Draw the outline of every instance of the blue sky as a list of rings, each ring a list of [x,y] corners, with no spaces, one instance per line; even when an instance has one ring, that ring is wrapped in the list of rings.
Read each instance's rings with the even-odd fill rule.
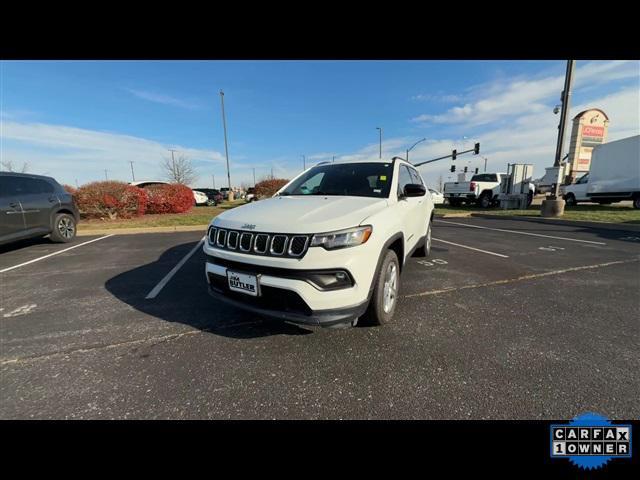
[[[531,162],[538,177],[553,161],[558,118],[552,112],[562,89],[565,61],[182,61],[2,62],[0,68],[0,133],[2,161],[20,165],[26,161],[31,172],[49,174],[68,184],[104,179],[104,168],[111,179],[131,180],[129,160],[135,161],[136,180],[161,178],[160,162],[172,147],[192,159],[200,178],[193,186],[210,186],[213,173],[218,187],[225,185],[224,145],[219,90],[225,91],[232,184],[252,183],[252,167],[259,179],[274,169],[275,175],[290,178],[301,170],[303,153],[310,164],[329,159],[378,157],[378,126],[383,127],[383,155],[403,155],[405,149],[419,139],[428,138],[411,152],[413,161],[446,154],[453,148],[471,148],[474,141],[480,141],[490,169],[504,170],[507,162]],[[588,107],[600,107],[611,116],[610,140],[639,133],[640,61],[578,61],[571,114]],[[450,163],[446,161],[422,168],[423,175],[432,185],[440,174],[447,180]],[[466,157],[463,164],[475,167],[484,163],[480,158]]]

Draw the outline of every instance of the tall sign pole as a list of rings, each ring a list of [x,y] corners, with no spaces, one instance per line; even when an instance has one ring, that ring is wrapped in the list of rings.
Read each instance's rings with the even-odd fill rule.
[[[228,182],[228,187],[231,195],[231,184],[230,179],[229,160],[228,149],[227,134],[226,121],[224,103],[224,92],[220,89],[221,104],[222,108],[222,114],[224,134],[225,149],[226,161],[227,172]]]
[[[569,113],[570,105],[571,88],[573,79],[575,60],[567,60],[564,87],[561,97],[562,106],[560,122],[558,128],[558,133],[554,166],[558,168],[558,177],[555,183],[551,196],[542,202],[541,211],[541,216],[546,217],[559,217],[563,215],[564,211],[565,203],[563,199],[559,197],[560,184],[563,179],[560,178],[560,166],[563,154],[563,150],[565,131]]]
[[[559,167],[561,162],[563,151],[565,132],[566,126],[568,119],[570,104],[571,89],[574,70],[574,60],[568,60],[567,62],[564,86],[561,98],[562,104],[560,123],[558,129],[558,134],[555,158],[554,167]],[[555,194],[557,197],[557,190]]]

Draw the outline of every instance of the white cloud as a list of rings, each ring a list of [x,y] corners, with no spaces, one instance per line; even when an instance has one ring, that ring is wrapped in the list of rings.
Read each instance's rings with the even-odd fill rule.
[[[553,76],[547,76],[535,79],[519,78],[497,81],[468,89],[474,100],[463,105],[453,107],[441,114],[422,114],[412,119],[413,122],[439,124],[456,124],[470,127],[489,124],[516,116],[548,111],[550,105],[558,103],[564,80],[564,74]],[[576,67],[574,90],[582,87],[598,85],[620,79],[638,78],[640,74],[640,61],[611,61],[607,62],[590,62]]]
[[[152,102],[189,109],[197,109],[201,106],[192,102],[180,99],[164,94],[142,90],[132,89],[127,89],[128,92],[137,97]]]
[[[2,119],[0,131],[1,149],[0,153],[3,159],[10,160],[20,164],[25,161],[30,165],[30,171],[34,173],[46,173],[55,177],[62,182],[74,184],[76,178],[81,183],[104,178],[104,169],[108,170],[109,178],[127,180],[131,178],[129,161],[133,161],[137,180],[162,177],[159,165],[163,156],[169,156],[168,148],[174,148],[199,164],[209,164],[219,166],[225,157],[217,151],[200,149],[177,145],[165,145],[149,139],[109,132],[103,132],[59,125],[17,122]]]
[[[463,96],[458,94],[447,94],[439,93],[437,94],[419,94],[411,97],[411,100],[424,102],[429,101],[434,101],[448,103],[458,102],[462,100]]]

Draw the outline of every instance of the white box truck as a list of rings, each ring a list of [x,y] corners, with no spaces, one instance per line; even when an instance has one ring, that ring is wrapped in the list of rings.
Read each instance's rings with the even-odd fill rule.
[[[640,209],[640,135],[630,137],[595,147],[592,154],[592,159],[587,186],[587,197],[593,202],[603,203],[608,202],[615,202],[625,200],[632,200],[634,207]]]

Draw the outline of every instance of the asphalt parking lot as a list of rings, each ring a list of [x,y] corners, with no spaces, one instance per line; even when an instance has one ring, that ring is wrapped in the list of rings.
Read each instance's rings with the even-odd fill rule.
[[[613,419],[639,418],[640,406],[640,232],[557,225],[525,220],[467,218],[436,220],[431,257],[411,259],[405,269],[400,300],[393,325],[339,330],[302,328],[256,317],[214,301],[207,293],[203,270],[204,256],[198,244],[204,232],[78,237],[72,245],[57,245],[41,239],[0,248],[1,401],[0,418],[88,418],[255,419],[567,419],[586,411],[597,411]]]

